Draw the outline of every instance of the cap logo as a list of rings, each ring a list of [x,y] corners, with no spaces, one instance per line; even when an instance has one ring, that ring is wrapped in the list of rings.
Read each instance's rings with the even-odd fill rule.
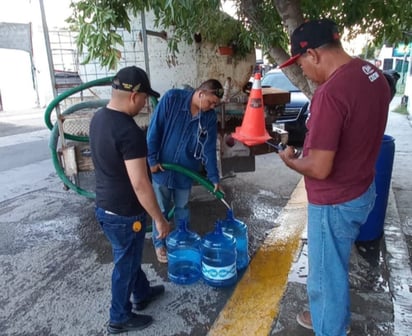
[[[335,32],[333,35],[333,39],[335,40],[339,40],[340,38],[340,37],[339,33]]]
[[[306,41],[302,41],[298,44],[300,44],[301,48],[304,48],[308,46],[308,42]]]
[[[160,97],[160,94],[151,88],[149,78],[144,70],[135,66],[129,66],[119,70],[112,80],[112,88],[117,90],[121,90],[131,92],[143,92],[151,96],[158,98]]]
[[[123,83],[122,84],[123,88],[128,91],[130,91],[132,87],[132,85],[131,84]]]

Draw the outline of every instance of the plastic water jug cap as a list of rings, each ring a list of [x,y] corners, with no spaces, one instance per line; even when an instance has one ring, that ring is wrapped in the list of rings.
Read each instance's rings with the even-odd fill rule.
[[[219,219],[215,224],[215,230],[205,235],[202,241],[203,246],[207,247],[216,248],[227,247],[236,246],[236,239],[223,233],[221,225],[222,225],[222,223]]]

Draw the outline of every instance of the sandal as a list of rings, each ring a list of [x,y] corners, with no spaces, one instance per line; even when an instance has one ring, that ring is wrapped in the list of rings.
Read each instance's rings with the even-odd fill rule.
[[[311,319],[311,315],[309,311],[303,311],[299,313],[298,312],[296,319],[299,325],[300,325],[305,328],[313,330],[312,320]],[[346,329],[346,334],[350,334],[351,330],[350,326],[349,325]]]
[[[160,263],[167,263],[168,261],[166,248],[163,246],[161,247],[155,248],[156,255],[157,259]]]
[[[311,315],[309,311],[303,311],[299,313],[298,312],[296,319],[299,324],[300,325],[305,328],[309,329],[313,329],[311,318]]]

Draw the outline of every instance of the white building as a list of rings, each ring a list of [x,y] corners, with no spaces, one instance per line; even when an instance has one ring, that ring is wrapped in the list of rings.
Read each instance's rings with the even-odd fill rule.
[[[203,81],[210,78],[216,78],[224,84],[227,77],[231,77],[232,93],[241,92],[240,88],[248,81],[255,64],[255,55],[251,54],[248,58],[236,63],[231,56],[221,56],[215,47],[204,43],[189,45],[182,43],[179,47],[180,52],[175,59],[168,51],[167,40],[157,35],[147,35],[147,53],[149,57],[145,58],[144,52],[145,46],[141,36],[142,25],[141,18],[137,17],[132,23],[132,33],[122,32],[125,45],[122,51],[119,68],[128,65],[136,65],[148,70],[154,88],[162,94],[168,89],[185,85],[196,87]],[[7,23],[23,23],[31,25],[32,49],[32,61],[29,52],[21,50],[0,49],[0,89],[4,110],[11,110],[38,106],[45,107],[53,98],[53,92],[44,31],[44,24],[41,13],[40,1],[19,0],[5,4],[1,3],[0,8],[0,22]],[[110,71],[101,67],[96,61],[86,65],[81,65],[73,37],[70,33],[61,29],[65,24],[64,20],[70,15],[69,1],[43,0],[48,31],[53,58],[52,74],[56,71],[72,71],[79,74],[83,83],[93,80],[114,75],[115,71]],[[152,13],[145,13],[145,23],[147,31],[157,32],[160,30],[154,27]],[[95,90],[90,94],[105,95],[109,92],[108,88],[104,93],[100,88]],[[170,36],[173,32],[165,32]],[[2,38],[0,35],[0,46]]]

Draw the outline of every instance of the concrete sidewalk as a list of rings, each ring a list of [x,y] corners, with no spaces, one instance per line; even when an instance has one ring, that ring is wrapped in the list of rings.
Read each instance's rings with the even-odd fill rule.
[[[387,128],[385,133],[395,138],[395,157],[392,175],[392,181],[387,208],[383,237],[379,240],[368,242],[358,242],[353,250],[351,261],[350,281],[351,287],[351,308],[352,314],[351,335],[362,336],[406,336],[411,334],[410,329],[412,322],[412,280],[410,247],[412,247],[412,208],[409,202],[412,198],[411,167],[412,163],[411,148],[412,130],[410,121],[407,116],[390,112]],[[312,331],[302,328],[296,321],[296,316],[303,308],[308,307],[306,288],[307,266],[307,243],[304,231],[295,261],[292,265],[286,290],[279,308],[279,315],[273,320],[270,336],[300,336],[313,335]],[[392,111],[397,105],[399,99],[395,99],[391,106]]]
[[[412,208],[409,203],[412,198],[411,166],[412,162],[410,143],[412,136],[411,123],[407,116],[391,112],[389,116],[387,128],[385,133],[395,138],[395,157],[392,175],[392,185],[389,193],[383,237],[374,241],[357,243],[352,250],[350,275],[352,312],[351,335],[362,336],[397,336],[410,335],[409,329],[412,324],[412,288],[411,259],[409,250],[412,246]],[[296,321],[296,314],[308,307],[306,288],[306,281],[308,272],[307,261],[306,208],[307,203],[303,180],[301,180],[288,203],[283,209],[277,220],[279,227],[272,229],[264,243],[256,253],[229,301],[221,312],[208,334],[210,336],[238,335],[305,336],[313,335],[313,331],[301,327]],[[391,105],[391,111],[399,105],[400,97],[396,97]]]

